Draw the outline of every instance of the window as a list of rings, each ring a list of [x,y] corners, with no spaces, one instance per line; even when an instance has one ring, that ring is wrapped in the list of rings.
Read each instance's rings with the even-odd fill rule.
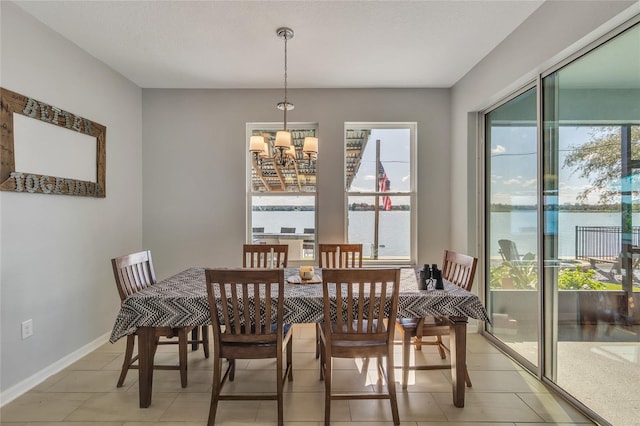
[[[251,243],[280,244],[287,244],[289,248],[288,259],[292,262],[314,259],[316,235],[316,160],[305,157],[302,152],[304,137],[317,135],[317,125],[305,124],[292,124],[289,128],[292,134],[293,151],[286,157],[286,164],[281,164],[274,156],[274,145],[276,133],[282,126],[278,124],[264,124],[248,123],[247,128],[247,147],[252,136],[262,136],[266,145],[267,154],[257,158],[248,151],[249,173],[248,205],[249,207],[247,241]]]
[[[347,214],[347,242],[363,244],[363,259],[370,261],[409,263],[415,263],[416,244],[415,237],[415,197],[416,191],[414,165],[416,138],[416,123],[345,123],[345,179]]]

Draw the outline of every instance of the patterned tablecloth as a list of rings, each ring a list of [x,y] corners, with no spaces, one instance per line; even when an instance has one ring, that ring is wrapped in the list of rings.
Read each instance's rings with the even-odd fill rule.
[[[123,303],[116,319],[110,340],[114,342],[127,335],[135,332],[138,327],[172,326],[177,327],[210,324],[210,317],[205,280],[204,267],[193,267],[129,297]],[[401,282],[398,306],[398,318],[405,318],[431,316],[446,316],[469,317],[488,322],[487,312],[477,296],[446,281],[444,290],[418,290],[417,270],[404,267],[401,271]],[[285,283],[284,323],[315,323],[323,320],[323,300],[321,284],[295,284]],[[286,276],[299,273],[297,268],[289,268],[284,271]],[[316,273],[322,273],[316,269]]]

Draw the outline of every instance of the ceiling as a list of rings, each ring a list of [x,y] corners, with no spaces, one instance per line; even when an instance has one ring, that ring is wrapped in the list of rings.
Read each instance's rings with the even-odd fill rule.
[[[14,1],[23,9],[142,88],[282,88],[284,75],[284,43],[276,34],[277,27],[288,26],[294,30],[296,36],[288,42],[288,82],[290,88],[378,88],[451,87],[536,10],[546,0],[355,1]]]

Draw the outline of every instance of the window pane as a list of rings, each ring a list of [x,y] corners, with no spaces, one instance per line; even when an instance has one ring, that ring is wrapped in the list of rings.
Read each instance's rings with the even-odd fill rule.
[[[314,259],[315,237],[315,196],[263,196],[255,195],[251,198],[253,203],[251,216],[252,228],[251,241],[258,244],[262,243],[269,244],[289,244],[289,261]]]
[[[543,84],[546,101],[544,112],[545,186],[545,281],[549,319],[546,376],[611,424],[632,424],[638,421],[634,392],[640,379],[640,316],[637,305],[640,286],[639,250],[640,244],[640,189],[638,185],[640,143],[640,26],[636,26],[545,78]]]
[[[263,138],[264,149],[263,153],[251,155],[252,162],[251,183],[253,192],[316,192],[316,158],[303,153],[304,142],[306,137],[316,137],[316,131],[312,128],[301,128],[297,129],[290,129],[292,139],[291,142],[292,150],[287,154],[280,156],[278,151],[274,148],[277,130],[253,129],[250,136],[258,136]],[[254,140],[250,139],[249,144],[250,148]]]
[[[489,331],[534,365],[538,365],[538,271],[537,240],[538,236],[537,191],[537,164],[536,89],[531,89],[492,111],[486,115],[487,175],[487,272],[488,292],[487,303],[492,322],[486,326]]]
[[[346,187],[348,192],[374,192],[378,191],[405,192],[411,192],[410,166],[411,148],[410,129],[346,129]],[[386,176],[384,189],[381,189],[381,176]],[[378,155],[380,166],[376,165],[376,155]]]
[[[370,260],[393,260],[406,261],[410,260],[411,226],[411,202],[409,196],[390,196],[388,201],[391,205],[391,210],[385,210],[383,196],[378,196],[378,209],[377,214],[375,208],[376,196],[348,196],[348,243],[363,243],[363,258]],[[378,222],[378,249],[376,253],[376,213]]]

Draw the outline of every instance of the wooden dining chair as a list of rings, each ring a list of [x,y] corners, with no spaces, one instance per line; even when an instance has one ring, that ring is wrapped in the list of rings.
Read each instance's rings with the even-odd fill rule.
[[[293,380],[292,359],[292,327],[283,325],[284,297],[284,269],[279,269],[205,269],[208,298],[213,332],[214,349],[213,354],[213,385],[208,422],[210,426],[214,425],[218,404],[222,400],[277,400],[278,425],[283,425],[283,392],[284,380]],[[276,394],[257,393],[251,394],[221,394],[222,387],[227,379],[234,381],[235,359],[267,359],[276,358]],[[229,361],[224,376],[222,372],[222,361],[225,357]],[[283,354],[286,350],[286,369],[283,365]]]
[[[362,244],[319,244],[319,268],[362,268]],[[319,335],[322,324],[318,322],[316,329],[316,360],[320,355],[320,346]]]
[[[111,259],[117,289],[122,303],[126,298],[157,283],[150,251],[143,251]],[[188,333],[197,330],[197,325],[187,327],[155,327],[156,345],[177,344],[179,348],[179,365],[154,365],[154,369],[175,369],[180,370],[181,384],[183,388],[187,386],[187,345],[191,344],[193,348],[197,349],[197,345],[202,344],[205,357],[209,358],[208,326],[202,326],[202,338],[188,340]],[[137,369],[138,355],[133,356],[136,333],[127,336],[125,355],[121,372],[116,387],[122,387],[129,369]],[[177,340],[160,340],[161,337],[171,339],[177,337]]]
[[[319,268],[349,268],[362,267],[362,244],[319,244]]]
[[[286,268],[288,263],[288,244],[243,244],[243,268]]]
[[[441,359],[446,359],[446,353],[450,349],[442,342],[442,336],[450,336],[449,317],[427,317],[425,318],[402,318],[397,320],[396,327],[402,337],[403,354],[402,367],[402,388],[406,389],[410,370],[450,369],[452,364],[422,365],[410,365],[410,348],[413,344],[417,350],[421,350],[422,345],[437,345]],[[477,258],[451,251],[445,250],[442,267],[442,274],[443,278],[464,289],[470,291],[472,287],[477,264]],[[467,386],[471,388],[472,384],[465,364],[465,381]],[[422,340],[427,337],[431,340]]]
[[[400,280],[400,269],[324,269],[322,273],[324,316],[325,320],[320,331],[320,377],[325,381],[325,409],[324,422],[326,426],[330,424],[331,401],[350,399],[390,399],[393,424],[400,425],[398,410],[394,375],[393,352],[393,340],[397,309]],[[387,391],[375,393],[332,393],[332,358],[377,358],[379,374],[386,372]],[[382,365],[382,360],[386,356],[386,370]]]

